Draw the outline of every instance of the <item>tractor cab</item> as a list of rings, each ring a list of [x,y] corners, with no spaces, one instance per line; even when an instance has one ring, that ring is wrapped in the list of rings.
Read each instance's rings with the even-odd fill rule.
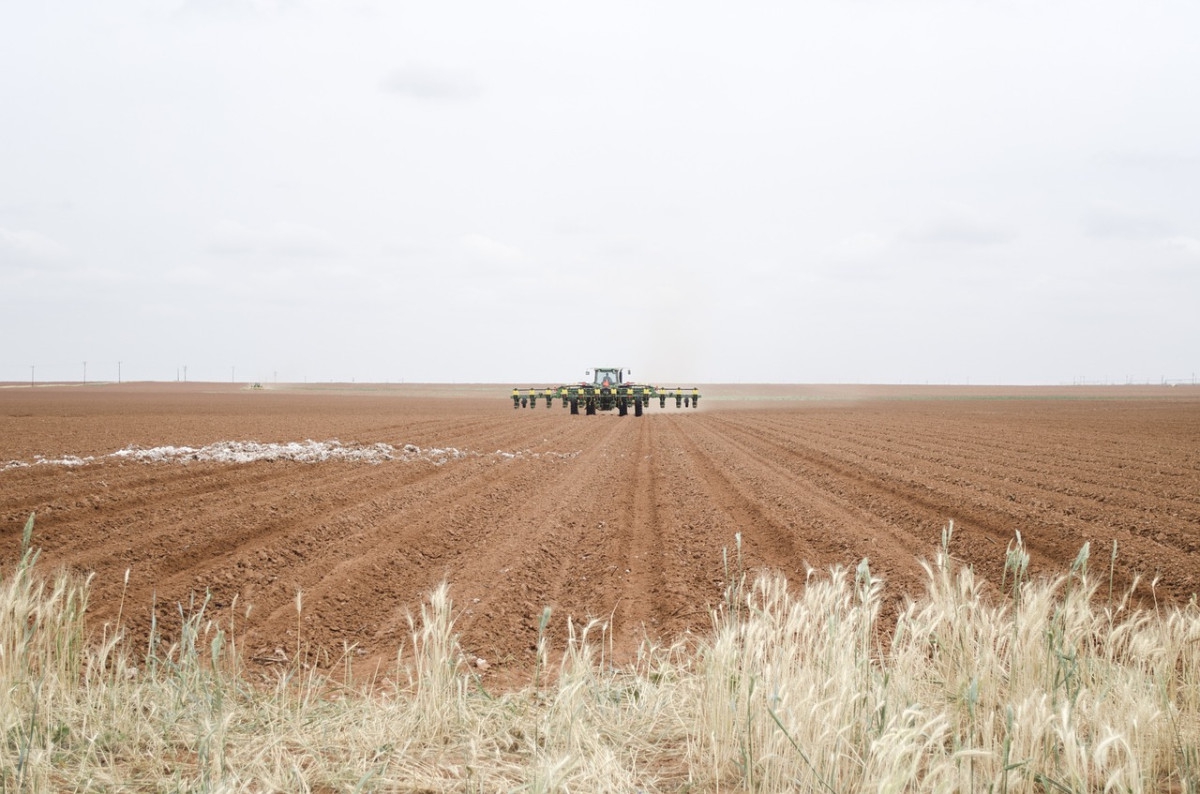
[[[623,371],[618,368],[598,368],[594,370],[594,377],[593,382],[596,387],[603,388],[612,388],[623,384]]]

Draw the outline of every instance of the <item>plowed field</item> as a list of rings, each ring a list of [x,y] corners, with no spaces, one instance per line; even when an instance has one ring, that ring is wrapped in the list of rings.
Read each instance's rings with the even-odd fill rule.
[[[663,639],[707,629],[725,580],[722,554],[741,532],[745,566],[780,569],[799,584],[809,567],[853,566],[866,556],[896,602],[923,585],[918,559],[932,557],[948,521],[955,523],[951,552],[998,582],[1006,548],[1019,530],[1032,554],[1031,570],[1060,572],[1090,540],[1093,571],[1106,577],[1113,542],[1118,543],[1117,587],[1140,572],[1142,598],[1181,602],[1200,589],[1200,389],[1193,387],[1015,388],[709,387],[699,409],[651,408],[645,417],[571,416],[561,407],[513,410],[506,386],[279,387],[252,391],[226,384],[172,384],[0,387],[0,563],[17,559],[24,520],[36,510],[35,542],[45,564],[94,573],[91,626],[118,619],[136,636],[145,636],[153,609],[168,639],[183,605],[210,592],[213,616],[235,616],[243,650],[265,668],[291,656],[299,641],[336,656],[349,645],[365,664],[390,664],[409,633],[406,616],[438,582],[449,581],[466,652],[489,661],[489,677],[529,670],[543,607],[552,607],[551,632],[561,637],[568,616],[608,620],[616,657],[628,656],[644,634]]]

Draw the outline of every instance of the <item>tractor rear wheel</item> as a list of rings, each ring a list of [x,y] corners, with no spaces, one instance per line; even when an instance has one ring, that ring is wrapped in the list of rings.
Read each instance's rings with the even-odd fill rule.
[[[578,400],[576,399],[570,399],[570,415],[578,415],[579,411]]]
[[[643,412],[643,401],[639,399],[635,401],[635,416],[638,417],[642,416]]]

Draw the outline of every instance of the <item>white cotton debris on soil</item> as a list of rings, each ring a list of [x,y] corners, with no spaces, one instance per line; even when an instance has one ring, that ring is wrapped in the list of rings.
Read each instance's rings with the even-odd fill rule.
[[[32,465],[44,465],[70,467],[76,467],[83,466],[95,459],[91,456],[83,457],[68,455],[61,458],[46,458],[36,455]]]
[[[492,455],[493,457],[504,460],[525,459],[525,458],[536,459],[546,458],[547,459],[568,459],[573,458],[579,455],[581,451],[565,452],[536,452],[529,450],[524,450],[512,452],[497,450]]]
[[[41,456],[36,456],[32,462],[12,460],[6,463],[0,470],[6,470],[14,468],[26,468],[32,466],[51,465],[51,466],[74,467],[83,466],[95,459],[91,457],[65,456],[61,458],[45,458]]]
[[[576,457],[580,452],[533,452],[529,450],[510,452],[498,450],[489,457],[477,452],[449,447],[420,447],[410,443],[397,446],[381,442],[373,444],[344,444],[334,439],[325,441],[306,440],[302,442],[266,443],[251,441],[222,441],[200,447],[164,445],[150,448],[133,445],[98,458],[70,456],[52,459],[36,456],[32,462],[13,460],[0,467],[0,471],[39,465],[52,465],[72,467],[110,460],[146,463],[168,463],[213,462],[238,464],[281,461],[312,463],[338,461],[377,464],[394,461],[405,462],[425,462],[439,466],[451,461],[467,458],[490,457],[501,460],[532,458],[562,459]]]
[[[398,448],[383,442],[369,445],[345,445],[336,439],[327,441],[312,441],[281,443],[264,443],[249,441],[223,441],[197,448],[184,446],[163,446],[151,448],[132,446],[112,453],[108,457],[148,462],[185,462],[195,461],[237,463],[247,463],[261,461],[289,461],[309,463],[336,461],[349,461],[375,464],[393,460],[408,461],[425,460],[439,465],[449,460],[471,454],[452,448],[445,449],[437,448],[424,449],[409,443]]]

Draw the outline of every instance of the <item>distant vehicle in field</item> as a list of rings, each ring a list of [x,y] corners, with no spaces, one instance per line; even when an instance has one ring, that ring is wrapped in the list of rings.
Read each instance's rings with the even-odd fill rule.
[[[697,407],[700,396],[698,388],[662,387],[636,383],[625,379],[625,369],[612,367],[598,367],[588,372],[593,380],[547,388],[525,387],[514,388],[512,394],[514,408],[535,407],[539,398],[544,399],[548,409],[555,399],[561,399],[563,407],[569,407],[571,414],[579,414],[581,405],[586,415],[593,415],[600,411],[617,410],[620,416],[626,416],[631,406],[636,416],[641,416],[644,409],[649,407],[651,399],[657,398],[661,408],[665,408],[667,399],[673,397],[676,407]]]

